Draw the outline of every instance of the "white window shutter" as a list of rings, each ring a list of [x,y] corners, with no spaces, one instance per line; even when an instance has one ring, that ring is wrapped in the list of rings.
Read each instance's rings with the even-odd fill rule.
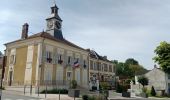
[[[47,60],[47,52],[46,50],[43,54],[43,58],[44,60],[42,61],[46,62]]]
[[[73,65],[74,61],[72,55],[70,58],[70,62],[71,66]]]

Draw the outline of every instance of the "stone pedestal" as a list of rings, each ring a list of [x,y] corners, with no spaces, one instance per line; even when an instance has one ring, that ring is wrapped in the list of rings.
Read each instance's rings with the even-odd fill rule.
[[[99,92],[99,80],[96,81],[97,89]]]
[[[80,90],[73,89],[69,89],[68,94],[68,96],[73,97],[79,97],[80,94]]]

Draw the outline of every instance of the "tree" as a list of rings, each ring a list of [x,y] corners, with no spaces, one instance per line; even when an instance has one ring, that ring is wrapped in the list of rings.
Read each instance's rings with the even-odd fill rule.
[[[138,61],[132,58],[128,58],[125,62],[126,64],[131,65],[139,65]]]
[[[129,65],[129,68],[134,71],[132,72],[136,75],[142,75],[148,72],[149,71],[142,66],[140,65]]]
[[[147,71],[148,73],[147,68],[146,70],[143,66],[139,65],[138,61],[133,58],[129,58],[125,61],[125,65],[126,63],[131,71],[132,71],[133,75],[141,75],[146,73]]]
[[[118,60],[112,60],[113,63],[117,65],[118,64]]]
[[[133,77],[134,75],[132,70],[128,68],[130,67],[126,64],[122,62],[119,62],[116,66],[116,75],[121,76],[129,77]]]
[[[159,46],[158,45],[154,51],[156,54],[156,56],[152,59],[159,64],[161,69],[165,72],[168,73],[170,73],[170,44],[164,41],[165,42],[161,42]]]
[[[142,84],[143,88],[145,85],[148,85],[148,78],[144,76],[142,76],[138,78],[138,82]]]
[[[111,61],[116,65],[116,75],[125,77],[130,78],[134,77],[135,75],[139,75],[144,74],[149,71],[146,70],[148,69],[146,69],[140,65],[139,65],[138,61],[133,58],[129,58],[124,62],[126,63],[122,62],[119,62],[116,60]]]
[[[156,96],[156,92],[153,86],[152,86],[151,90],[151,94],[152,96]]]

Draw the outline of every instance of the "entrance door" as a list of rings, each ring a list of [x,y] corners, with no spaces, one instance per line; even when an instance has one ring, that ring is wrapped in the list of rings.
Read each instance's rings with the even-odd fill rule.
[[[13,71],[10,71],[9,74],[9,86],[13,85],[12,84]]]

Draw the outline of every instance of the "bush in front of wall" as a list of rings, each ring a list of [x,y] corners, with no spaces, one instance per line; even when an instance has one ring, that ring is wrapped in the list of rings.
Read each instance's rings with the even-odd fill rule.
[[[63,94],[68,94],[68,90],[66,89],[54,89],[50,90],[47,90],[47,93],[50,94],[60,94],[58,93]],[[41,92],[42,94],[46,93],[46,90],[44,90]]]
[[[90,96],[89,95],[88,100],[98,100],[94,97],[96,96]]]
[[[76,80],[72,80],[71,83],[71,87],[72,89],[76,89],[77,87],[77,81]]]
[[[116,92],[121,93],[123,92],[123,87],[118,83],[117,82],[116,91]]]
[[[97,89],[97,87],[96,86],[92,86],[92,91],[98,90]]]
[[[109,83],[105,82],[101,82],[100,84],[100,88],[103,90],[108,90],[110,86]]]
[[[88,95],[83,95],[82,98],[84,100],[88,100]]]
[[[151,94],[152,96],[156,96],[156,92],[153,86],[152,86],[151,90]]]
[[[94,96],[87,95],[83,95],[82,98],[82,100],[105,100],[104,96],[100,95],[92,95]]]
[[[5,90],[5,87],[0,87],[1,90]]]

